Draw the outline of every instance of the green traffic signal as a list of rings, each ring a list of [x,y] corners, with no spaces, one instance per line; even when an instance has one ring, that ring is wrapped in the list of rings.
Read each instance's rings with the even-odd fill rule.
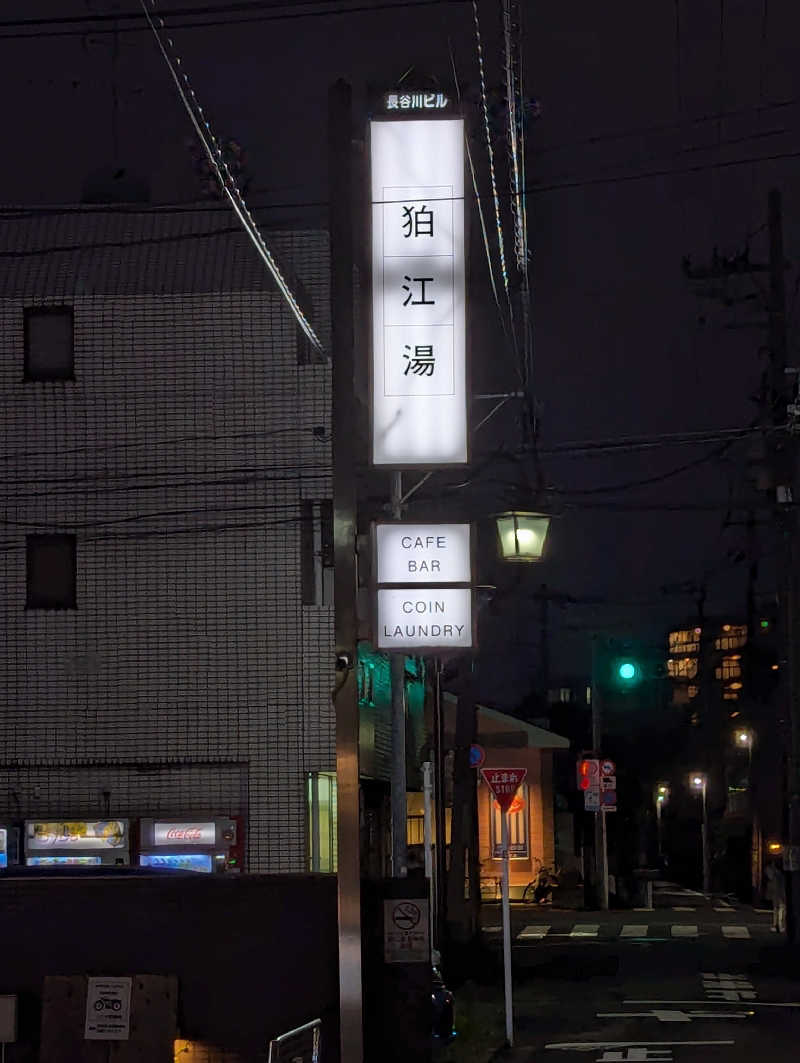
[[[642,678],[642,670],[639,662],[631,658],[619,658],[614,664],[613,674],[616,681],[617,685],[623,688],[629,688],[634,686],[639,683]]]

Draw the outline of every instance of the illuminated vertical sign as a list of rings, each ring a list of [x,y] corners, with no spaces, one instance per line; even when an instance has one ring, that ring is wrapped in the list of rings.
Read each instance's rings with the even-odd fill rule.
[[[465,348],[464,150],[463,119],[372,120],[371,125],[372,274],[373,331],[372,374],[372,459],[375,465],[398,467],[462,464],[467,462],[467,410]]]

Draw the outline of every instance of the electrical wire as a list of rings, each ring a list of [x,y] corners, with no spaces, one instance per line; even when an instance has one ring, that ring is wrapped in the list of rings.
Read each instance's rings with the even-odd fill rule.
[[[404,10],[459,5],[470,0],[388,0],[382,3],[360,4],[343,8],[318,11],[289,11],[269,14],[280,7],[297,7],[289,4],[269,4],[256,2],[178,9],[169,13],[176,18],[200,17],[201,21],[173,23],[175,29],[198,29],[234,26],[244,24],[317,18],[330,18],[352,14],[363,15],[388,10]],[[22,32],[0,34],[0,40],[55,38],[108,34],[146,32],[146,28],[136,24],[104,28],[109,23],[128,22],[137,16],[120,14],[76,16],[59,19],[0,21],[0,28],[23,27]],[[49,30],[42,28],[49,24],[78,24],[85,28]],[[303,6],[336,2],[340,0],[309,0]],[[208,16],[227,13],[240,16],[233,18],[214,19]],[[247,14],[249,11],[266,13]]]
[[[180,57],[173,63],[147,7],[148,0],[140,0],[140,4],[184,106],[224,192],[237,216],[287,303],[297,322],[313,347],[320,353],[324,353],[321,342],[299,305],[268,248],[228,166],[214,134],[185,72],[179,77],[175,66],[182,66]],[[165,28],[164,20],[158,16],[159,27]],[[150,6],[155,10],[155,0],[149,0]],[[167,44],[172,48],[172,39],[168,37]]]
[[[472,0],[472,5],[476,42],[483,121],[488,157],[490,178],[496,225],[501,277],[508,297],[509,281],[505,258],[504,241],[500,207],[494,163],[494,155],[488,110],[483,51],[477,0]]]

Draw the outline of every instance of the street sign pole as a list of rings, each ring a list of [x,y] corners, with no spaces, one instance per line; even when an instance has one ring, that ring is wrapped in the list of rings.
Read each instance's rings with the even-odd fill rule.
[[[501,851],[502,863],[501,896],[503,935],[505,1010],[506,1030],[506,1037],[509,1047],[513,1047],[513,1001],[511,955],[510,901],[509,895],[510,861],[509,823],[508,819],[509,809],[518,790],[524,781],[527,774],[527,769],[480,768],[481,774],[494,796],[500,809],[501,829]]]
[[[513,1005],[511,955],[510,907],[509,888],[509,836],[508,813],[505,809],[501,812],[502,826],[502,884],[501,888],[504,962],[504,982],[506,1037],[509,1047],[513,1047]]]

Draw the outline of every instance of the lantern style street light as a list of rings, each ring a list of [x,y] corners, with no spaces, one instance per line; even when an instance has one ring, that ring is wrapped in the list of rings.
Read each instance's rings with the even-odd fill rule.
[[[534,562],[541,560],[551,518],[547,515],[541,513],[513,510],[497,515],[496,522],[502,560],[510,561]]]
[[[702,796],[702,824],[701,831],[703,892],[710,893],[710,858],[707,804],[707,777],[705,773],[694,772],[689,779],[693,789]]]

